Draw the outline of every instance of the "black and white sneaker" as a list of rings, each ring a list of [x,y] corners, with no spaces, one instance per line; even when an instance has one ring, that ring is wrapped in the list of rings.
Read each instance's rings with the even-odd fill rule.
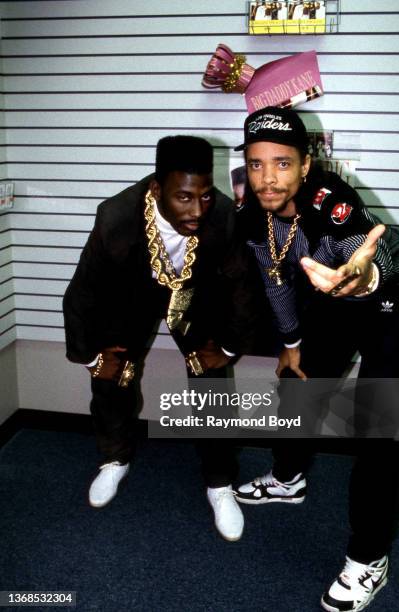
[[[276,479],[271,472],[250,482],[239,487],[236,492],[236,500],[242,503],[253,504],[262,504],[271,502],[300,503],[304,501],[306,493],[306,480],[301,473],[297,474],[294,479],[288,482],[281,482]]]
[[[388,556],[384,557],[369,564],[361,564],[347,557],[344,569],[321,599],[321,604],[324,609],[330,612],[357,612],[365,609],[372,600],[378,591],[384,587],[387,582],[388,560]]]

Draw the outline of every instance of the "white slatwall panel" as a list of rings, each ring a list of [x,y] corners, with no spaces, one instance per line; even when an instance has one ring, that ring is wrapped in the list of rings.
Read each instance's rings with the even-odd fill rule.
[[[253,67],[301,51],[317,49],[326,96],[299,109],[309,129],[332,129],[336,135],[336,153],[345,158],[345,132],[359,133],[358,163],[357,186],[366,204],[386,222],[399,223],[399,107],[399,6],[397,0],[341,0],[340,33],[322,36],[247,37],[245,0],[203,0],[199,4],[182,0],[166,0],[156,4],[157,15],[152,15],[145,0],[2,2],[3,23],[2,44],[6,125],[8,177],[15,181],[17,197],[14,212],[0,218],[0,230],[12,228],[0,235],[0,242],[10,246],[0,251],[0,292],[7,298],[0,302],[0,334],[5,325],[17,325],[17,337],[36,340],[63,340],[61,298],[93,221],[97,204],[152,171],[156,141],[166,134],[190,133],[207,137],[226,155],[239,141],[246,112],[243,97],[202,90],[200,82],[207,61],[219,42],[227,43],[234,51],[245,53]],[[156,345],[166,347],[171,344],[162,325]],[[226,176],[218,185],[226,189]]]
[[[0,350],[6,346],[14,340],[16,336],[15,302],[14,297],[13,276],[12,251],[10,244],[11,240],[11,235],[10,224],[11,218],[9,213],[0,211]],[[0,182],[6,178],[6,144],[4,124],[5,124],[5,119],[3,111],[0,111]],[[0,108],[4,109],[4,99],[3,92],[4,88],[2,59],[0,62]]]

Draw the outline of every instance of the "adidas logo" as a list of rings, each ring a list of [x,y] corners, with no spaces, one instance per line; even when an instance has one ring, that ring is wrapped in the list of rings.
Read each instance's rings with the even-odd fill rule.
[[[381,303],[381,307],[380,311],[383,312],[392,312],[393,310],[394,303],[392,303],[388,301]]]

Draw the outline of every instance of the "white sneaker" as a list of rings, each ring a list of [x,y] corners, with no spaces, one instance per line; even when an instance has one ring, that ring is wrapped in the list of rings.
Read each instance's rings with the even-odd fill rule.
[[[254,480],[239,487],[236,492],[236,498],[240,503],[253,504],[262,504],[272,502],[279,502],[299,504],[304,501],[306,494],[306,480],[302,473],[297,474],[294,479],[288,482],[281,482],[276,479],[271,471],[265,475],[254,479]]]
[[[116,461],[100,465],[100,472],[91,485],[89,491],[89,502],[92,507],[100,508],[108,504],[116,495],[120,481],[126,476],[129,470],[129,463],[123,464],[123,465]]]
[[[235,500],[235,496],[231,485],[224,487],[207,489],[207,497],[209,502],[213,509],[215,517],[215,525],[221,536],[228,541],[236,541],[240,539],[242,535],[244,524],[244,518],[241,509]]]
[[[324,609],[330,612],[350,612],[354,611],[358,612],[366,608],[380,589],[384,587],[387,581],[388,561],[388,557],[385,556],[380,559],[367,564],[361,564],[347,557],[344,569],[321,599],[321,604]]]

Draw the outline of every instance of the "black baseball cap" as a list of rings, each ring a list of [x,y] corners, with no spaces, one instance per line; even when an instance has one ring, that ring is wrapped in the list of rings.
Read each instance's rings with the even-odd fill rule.
[[[297,113],[290,109],[275,107],[265,107],[250,114],[246,119],[244,125],[244,143],[234,149],[236,152],[244,149],[250,144],[261,141],[293,146],[306,153],[308,152],[308,135],[304,124]]]

